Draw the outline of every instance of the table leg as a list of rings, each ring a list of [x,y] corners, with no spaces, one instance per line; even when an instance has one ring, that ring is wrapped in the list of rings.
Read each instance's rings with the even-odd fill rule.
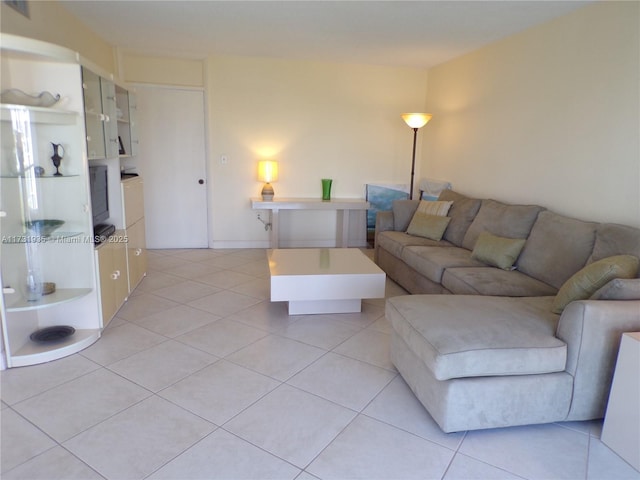
[[[274,209],[270,211],[270,218],[271,228],[270,237],[271,249],[279,249],[279,209]]]
[[[348,248],[349,224],[349,210],[337,210],[336,242],[336,246],[339,248]]]

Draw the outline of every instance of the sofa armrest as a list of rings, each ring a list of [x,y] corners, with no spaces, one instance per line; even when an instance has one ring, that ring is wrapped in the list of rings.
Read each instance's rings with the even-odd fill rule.
[[[567,358],[566,371],[574,377],[574,389],[572,402],[567,420],[584,420],[604,417],[622,333],[640,330],[640,300],[623,301],[613,300],[583,300],[570,303],[562,313],[557,328],[556,336],[567,344]]]

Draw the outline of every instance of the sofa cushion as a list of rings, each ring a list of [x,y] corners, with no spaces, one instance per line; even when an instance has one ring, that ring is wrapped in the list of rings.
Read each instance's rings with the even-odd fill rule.
[[[404,232],[390,231],[379,232],[376,240],[378,247],[383,248],[396,257],[400,258],[403,250],[406,246],[416,245],[427,246],[450,246],[451,244],[443,240],[438,242],[434,240],[408,234]]]
[[[531,205],[511,205],[502,203],[491,199],[482,200],[482,204],[478,213],[468,229],[463,239],[462,246],[472,251],[478,238],[478,237],[484,230],[498,236],[512,238],[527,238],[538,215],[544,208],[539,206]]]
[[[446,240],[456,246],[461,247],[463,239],[468,229],[476,215],[481,205],[481,200],[467,197],[452,190],[444,190],[439,197],[439,201],[453,201],[447,216],[451,217],[451,221],[446,230],[443,237]]]
[[[559,288],[563,285],[565,281],[584,266],[594,246],[595,234],[598,224],[579,220],[563,216],[549,211],[541,212],[534,225],[516,265],[518,270],[554,287]]]
[[[415,213],[408,227],[407,232],[408,234],[423,237],[437,241],[440,241],[450,221],[450,217],[436,215],[426,214],[418,210]]]
[[[461,267],[447,268],[442,277],[442,284],[446,289],[455,294],[486,295],[517,297],[532,296],[530,297],[554,295],[558,292],[556,288],[524,274],[516,270],[508,271],[486,266],[484,267]]]
[[[469,377],[540,374],[563,371],[566,363],[566,344],[554,336],[559,317],[549,311],[553,297],[519,298],[435,295],[414,295],[389,298],[386,304],[386,314],[392,325],[393,330],[424,363],[438,380]]]
[[[451,246],[448,247],[444,246],[433,247],[425,246],[408,246],[402,250],[401,259],[419,273],[423,275],[433,282],[440,283],[444,272],[446,268],[455,267],[464,267],[471,266],[482,267],[482,263],[471,258],[471,252],[462,248]]]
[[[514,239],[496,236],[488,232],[482,232],[479,236],[471,256],[472,258],[488,265],[491,265],[506,270],[511,270],[525,243],[525,239]]]
[[[410,222],[419,204],[420,200],[394,200],[392,203],[392,207],[394,222],[394,231],[406,232]]]
[[[624,279],[617,278],[612,280],[596,291],[590,298],[593,300],[640,300],[640,278]]]
[[[639,264],[639,259],[631,255],[618,255],[599,260],[588,265],[577,272],[564,283],[558,292],[553,303],[552,312],[560,314],[568,304],[576,300],[582,300],[590,298],[595,292],[612,280],[618,278],[622,278],[631,279],[637,275]]]
[[[626,254],[640,257],[640,229],[627,226],[608,223],[604,223],[597,226],[594,248],[589,261],[591,262],[615,255]]]

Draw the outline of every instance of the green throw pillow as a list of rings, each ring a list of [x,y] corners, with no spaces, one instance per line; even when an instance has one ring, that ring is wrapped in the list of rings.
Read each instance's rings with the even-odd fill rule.
[[[640,262],[637,257],[630,255],[619,255],[602,259],[586,266],[577,272],[564,283],[558,292],[553,302],[552,311],[559,314],[563,311],[566,306],[573,301],[588,299],[598,290],[612,280],[616,278],[623,278],[627,279],[634,278],[637,274]]]
[[[419,236],[438,241],[440,241],[451,219],[450,217],[425,214],[421,212],[416,212],[411,221],[407,230],[407,233],[411,235]]]
[[[495,266],[504,270],[511,270],[513,265],[517,259],[526,241],[525,239],[515,239],[497,236],[485,231],[479,235],[471,255],[471,258],[482,262],[489,265]]]

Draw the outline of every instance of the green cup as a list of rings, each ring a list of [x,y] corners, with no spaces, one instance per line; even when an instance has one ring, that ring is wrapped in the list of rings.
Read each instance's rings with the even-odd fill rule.
[[[332,179],[321,179],[322,185],[322,201],[326,201],[330,200],[331,196],[331,193]]]

